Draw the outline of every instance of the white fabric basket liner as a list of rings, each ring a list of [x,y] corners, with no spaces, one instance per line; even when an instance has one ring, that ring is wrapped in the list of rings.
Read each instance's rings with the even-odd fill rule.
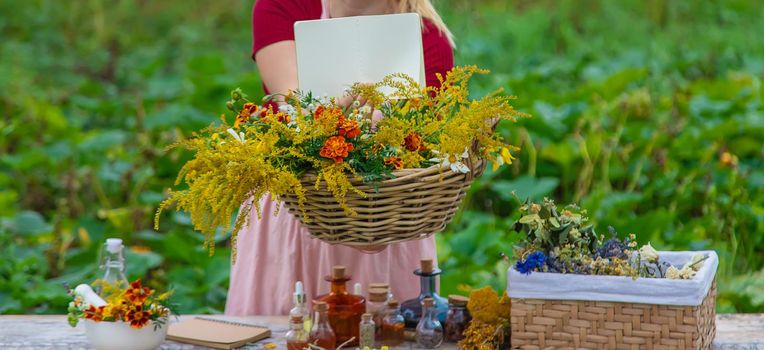
[[[680,251],[676,252],[663,251],[659,253],[660,260],[680,268],[696,253],[705,253],[708,257],[693,279],[685,280],[658,278],[634,278],[623,276],[606,276],[534,272],[528,275],[518,272],[512,265],[509,269],[507,293],[511,298],[526,299],[596,301],[668,305],[693,306],[700,305],[711,287],[718,265],[718,255],[713,251]]]

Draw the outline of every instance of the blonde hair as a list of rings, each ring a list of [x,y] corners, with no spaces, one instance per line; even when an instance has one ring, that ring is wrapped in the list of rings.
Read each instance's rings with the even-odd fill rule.
[[[437,12],[430,0],[397,0],[397,12],[402,13],[411,12],[419,14],[423,19],[427,19],[433,23],[438,30],[446,36],[451,46],[455,48],[455,44],[453,35],[448,28],[445,23]]]

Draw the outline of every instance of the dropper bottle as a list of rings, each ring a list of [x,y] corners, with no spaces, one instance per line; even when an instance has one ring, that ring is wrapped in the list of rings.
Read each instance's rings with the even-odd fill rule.
[[[302,318],[306,332],[310,332],[312,325],[311,315],[306,305],[306,296],[304,292],[304,287],[302,281],[297,281],[295,284],[295,290],[293,296],[294,303],[294,307],[290,311],[290,318],[294,319],[296,316],[300,316]]]

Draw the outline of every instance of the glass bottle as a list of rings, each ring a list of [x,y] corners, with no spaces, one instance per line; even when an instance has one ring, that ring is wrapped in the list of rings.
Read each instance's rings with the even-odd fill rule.
[[[328,315],[330,324],[336,335],[336,340],[341,345],[352,338],[356,338],[352,342],[348,343],[349,346],[358,346],[359,326],[362,314],[366,311],[365,299],[362,296],[349,294],[345,285],[351,278],[345,274],[345,266],[333,266],[332,276],[327,276],[326,280],[331,282],[331,292],[317,297],[316,300],[325,302],[328,306]]]
[[[328,350],[334,350],[336,345],[336,336],[330,324],[328,313],[329,308],[327,303],[319,301],[314,301],[314,308],[315,312],[313,325],[309,337],[309,342]]]
[[[303,350],[309,347],[308,344],[308,340],[309,334],[304,328],[304,321],[302,315],[291,315],[290,318],[290,331],[287,332],[285,336],[287,348],[287,350]]]
[[[301,316],[304,324],[304,329],[309,333],[312,327],[310,313],[306,305],[306,296],[304,292],[304,288],[301,281],[297,281],[295,285],[295,291],[293,295],[294,307],[290,311],[290,317]]]
[[[373,318],[373,314],[369,313],[365,313],[362,315],[362,319],[359,325],[359,346],[361,349],[368,348],[374,349],[375,345],[376,325],[372,318]]]
[[[428,297],[423,300],[421,317],[416,329],[415,341],[420,347],[428,349],[433,349],[438,347],[442,344],[444,336],[443,329],[440,322],[437,319],[434,299]]]
[[[393,346],[400,345],[404,340],[405,321],[399,310],[399,302],[396,300],[389,300],[385,309],[386,313],[382,320],[380,340],[382,345]]]
[[[458,295],[448,295],[449,308],[445,323],[445,336],[447,341],[454,342],[460,341],[464,338],[463,333],[471,320],[471,316],[466,307],[468,302],[468,298]]]
[[[102,251],[102,255],[100,269],[104,271],[102,280],[110,285],[116,286],[120,289],[124,289],[128,287],[129,283],[124,273],[125,269],[125,261],[123,253],[123,248],[124,248],[122,239],[116,238],[108,238],[105,243]],[[96,289],[96,292],[100,294],[103,288],[99,285]]]
[[[420,283],[421,289],[418,297],[405,301],[401,306],[401,311],[406,323],[406,328],[415,328],[419,321],[422,311],[421,305],[423,300],[428,297],[434,299],[434,311],[439,321],[444,323],[448,309],[447,300],[437,294],[436,287],[436,277],[442,272],[440,269],[434,268],[432,259],[422,259],[420,268],[414,271],[414,274],[420,276]]]
[[[382,319],[384,318],[386,311],[386,304],[388,296],[388,292],[387,289],[375,288],[369,288],[368,293],[368,300],[366,310],[369,314],[370,312],[373,316],[373,320],[376,326],[376,332],[378,336],[381,331]]]

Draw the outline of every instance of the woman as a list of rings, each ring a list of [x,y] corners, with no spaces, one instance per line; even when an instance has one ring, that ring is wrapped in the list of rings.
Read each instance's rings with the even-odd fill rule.
[[[294,281],[302,280],[309,298],[328,292],[329,286],[324,280],[334,265],[345,265],[354,282],[359,282],[365,287],[374,282],[390,283],[394,295],[400,299],[415,297],[420,289],[418,277],[412,274],[422,257],[437,258],[434,237],[416,241],[396,244],[376,254],[367,254],[350,247],[327,244],[311,237],[306,229],[285,209],[273,215],[280,203],[272,202],[268,196],[261,201],[262,218],[258,219],[255,211],[250,212],[247,226],[239,233],[237,241],[239,254],[236,263],[232,265],[226,310],[228,315],[284,315],[291,309]],[[444,74],[453,67],[453,43],[450,33],[428,0],[257,0],[253,10],[253,56],[267,93],[286,93],[297,88],[297,73],[293,27],[295,21],[353,16],[413,12],[419,13],[423,20],[422,36],[427,84],[438,86],[437,73]]]

